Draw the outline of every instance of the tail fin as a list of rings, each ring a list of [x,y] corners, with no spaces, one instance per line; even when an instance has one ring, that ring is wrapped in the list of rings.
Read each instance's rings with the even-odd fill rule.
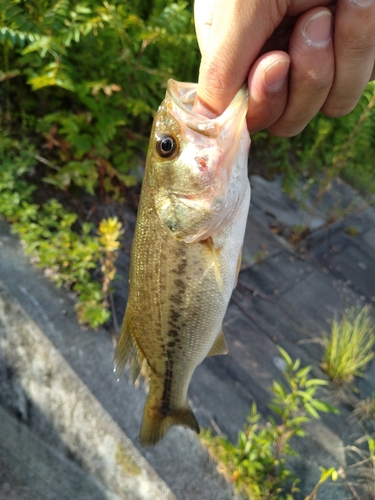
[[[183,425],[188,427],[198,433],[200,432],[199,426],[193,413],[188,404],[187,407],[172,411],[168,415],[163,415],[162,412],[154,408],[150,408],[150,405],[146,401],[140,433],[140,441],[142,446],[152,446],[158,443],[164,436],[171,426],[176,425]]]

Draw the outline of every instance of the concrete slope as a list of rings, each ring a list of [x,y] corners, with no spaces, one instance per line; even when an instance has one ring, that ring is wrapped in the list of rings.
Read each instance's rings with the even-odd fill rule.
[[[0,280],[0,335],[2,403],[20,419],[20,426],[15,426],[11,418],[4,419],[1,424],[4,435],[0,447],[0,468],[14,474],[13,478],[17,485],[24,483],[36,498],[55,499],[57,491],[61,490],[61,498],[85,499],[89,498],[114,500],[125,499],[174,499],[175,497],[109,415],[44,334],[25,312],[16,300],[10,296],[4,284]],[[78,475],[76,463],[80,465],[82,471]],[[68,458],[73,458],[75,464],[70,462],[68,467]],[[25,475],[21,481],[21,470]],[[35,475],[40,476],[40,481],[36,480]]]
[[[70,500],[74,499],[81,500],[120,500],[120,497],[109,491],[98,481],[93,477],[89,475],[79,466],[54,447],[49,445],[26,425],[0,406],[0,433],[1,437],[0,454],[0,500]]]

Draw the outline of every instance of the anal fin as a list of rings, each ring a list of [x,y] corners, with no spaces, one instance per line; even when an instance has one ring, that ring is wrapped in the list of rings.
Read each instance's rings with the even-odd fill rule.
[[[139,375],[144,357],[137,344],[132,329],[132,325],[131,318],[127,308],[120,331],[119,339],[116,348],[114,360],[114,370],[117,376],[121,376],[128,362],[130,366],[130,373],[129,378],[131,383],[134,383],[137,379]]]
[[[228,350],[228,349],[225,337],[223,331],[221,330],[217,336],[210,350],[207,355],[207,357],[213,356],[216,355],[222,355],[227,354]]]

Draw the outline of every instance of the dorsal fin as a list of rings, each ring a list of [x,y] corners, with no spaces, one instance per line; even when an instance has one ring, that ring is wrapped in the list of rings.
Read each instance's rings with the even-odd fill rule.
[[[221,330],[217,336],[207,356],[208,357],[216,355],[220,355],[227,354],[228,350],[227,344],[225,338],[223,331]]]

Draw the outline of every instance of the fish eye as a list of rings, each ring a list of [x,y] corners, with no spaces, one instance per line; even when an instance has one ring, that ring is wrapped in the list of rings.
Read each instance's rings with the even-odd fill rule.
[[[178,140],[175,136],[170,133],[165,133],[157,136],[156,146],[156,150],[158,154],[161,158],[170,158],[176,156],[179,151],[179,144]]]

